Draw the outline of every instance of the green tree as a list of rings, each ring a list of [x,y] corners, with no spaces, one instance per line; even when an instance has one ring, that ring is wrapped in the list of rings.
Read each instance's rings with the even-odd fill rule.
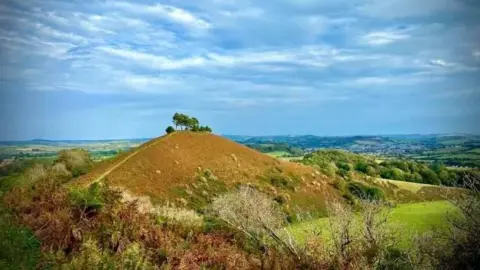
[[[177,129],[179,126],[184,129],[189,127],[191,122],[191,118],[188,116],[184,114],[179,113],[175,113],[173,117],[173,122]]]
[[[198,119],[194,117],[190,118],[188,116],[187,120],[188,124],[188,128],[193,131],[198,131],[199,127],[199,123]]]
[[[175,130],[172,126],[168,126],[165,131],[166,131],[167,134],[173,133]]]

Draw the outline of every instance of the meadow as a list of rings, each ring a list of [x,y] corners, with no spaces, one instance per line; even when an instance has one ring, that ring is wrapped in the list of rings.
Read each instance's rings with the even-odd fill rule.
[[[425,202],[400,204],[394,207],[388,215],[388,227],[393,231],[400,235],[400,247],[408,248],[412,243],[413,236],[422,234],[434,228],[441,228],[445,226],[447,216],[451,213],[455,213],[456,209],[449,201],[433,201],[431,202]],[[313,233],[320,233],[323,239],[328,242],[331,234],[329,227],[329,219],[325,217],[292,224],[287,229],[298,242],[305,242]]]

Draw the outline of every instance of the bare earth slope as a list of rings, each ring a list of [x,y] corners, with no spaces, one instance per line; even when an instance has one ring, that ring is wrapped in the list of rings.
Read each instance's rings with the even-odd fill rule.
[[[206,169],[210,170],[222,185],[229,188],[241,183],[255,185],[273,195],[284,195],[296,205],[318,207],[323,206],[325,198],[330,196],[338,197],[338,191],[328,185],[329,179],[312,168],[298,164],[278,160],[220,136],[207,133],[176,132],[148,142],[137,148],[114,159],[100,164],[91,172],[75,180],[75,184],[87,185],[95,181],[107,179],[110,185],[125,188],[137,195],[148,195],[153,199],[162,201],[175,199],[179,197],[196,196],[192,193],[209,192],[207,182],[204,189],[200,187],[199,177]],[[277,182],[270,179],[277,178]]]

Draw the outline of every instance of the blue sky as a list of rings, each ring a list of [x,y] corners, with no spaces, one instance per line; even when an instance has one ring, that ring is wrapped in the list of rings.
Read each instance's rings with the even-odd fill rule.
[[[369,134],[480,132],[480,4],[473,0],[336,0],[288,0],[266,1],[235,0],[107,1],[3,0],[0,6],[0,140],[49,139],[91,139],[153,137],[163,133],[175,111],[193,115],[212,127],[216,133],[253,135],[292,134],[340,135]]]

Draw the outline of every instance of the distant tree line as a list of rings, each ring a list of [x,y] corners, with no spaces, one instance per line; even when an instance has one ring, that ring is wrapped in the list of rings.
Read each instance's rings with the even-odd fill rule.
[[[197,118],[188,116],[189,115],[178,113],[178,112],[174,114],[172,118],[175,128],[171,126],[168,126],[165,131],[168,133],[171,133],[179,129],[180,130],[187,130],[195,132],[212,132],[212,130],[209,126],[205,125],[205,126],[200,125],[199,121]]]

